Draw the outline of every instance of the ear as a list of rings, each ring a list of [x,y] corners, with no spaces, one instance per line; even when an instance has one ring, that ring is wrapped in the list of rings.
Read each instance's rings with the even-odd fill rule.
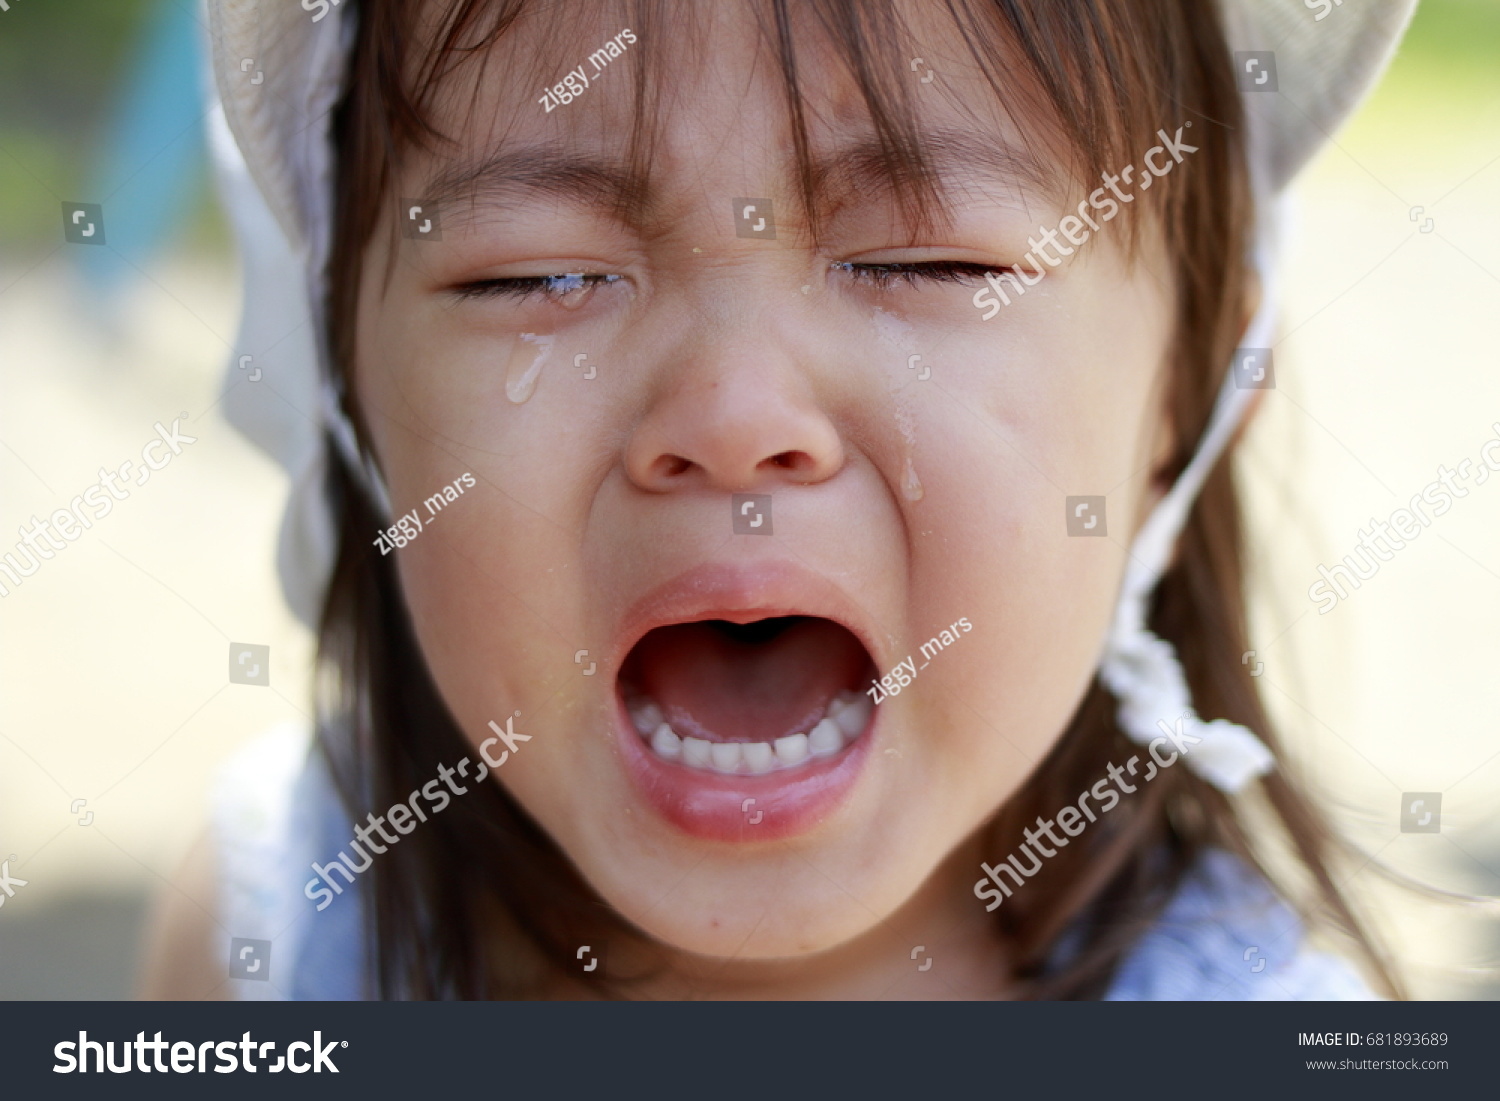
[[[1152,447],[1152,476],[1150,486],[1143,502],[1142,514],[1137,520],[1142,524],[1155,506],[1172,486],[1166,472],[1170,461],[1176,451],[1177,444],[1164,394],[1162,410]],[[1252,266],[1244,272],[1244,292],[1239,325],[1237,332],[1240,340],[1259,308],[1263,292],[1262,282],[1257,271]],[[1247,428],[1261,407],[1265,397],[1265,391],[1256,391],[1250,397],[1243,416],[1225,450],[1225,454],[1231,453],[1240,442]]]

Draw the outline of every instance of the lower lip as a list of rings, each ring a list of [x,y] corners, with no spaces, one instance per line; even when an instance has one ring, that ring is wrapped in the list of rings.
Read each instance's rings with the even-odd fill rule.
[[[684,833],[705,840],[740,842],[772,841],[803,834],[820,824],[843,803],[867,760],[877,721],[877,708],[864,732],[835,756],[802,764],[798,768],[757,775],[726,775],[692,768],[657,757],[637,734],[617,691],[615,713],[616,734],[622,746],[626,770],[640,794],[665,819]]]

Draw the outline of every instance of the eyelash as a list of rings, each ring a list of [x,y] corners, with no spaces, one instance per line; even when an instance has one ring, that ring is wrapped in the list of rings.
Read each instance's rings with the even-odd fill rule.
[[[482,280],[462,285],[454,289],[459,297],[467,299],[510,297],[523,300],[539,294],[556,301],[573,292],[612,284],[624,278],[617,274],[579,273],[567,273],[558,275]]]
[[[859,264],[848,262],[834,262],[831,267],[849,274],[853,279],[887,290],[900,283],[915,287],[922,281],[965,285],[991,271],[1002,271],[1007,269],[961,261],[933,261],[913,263]],[[579,290],[613,284],[624,277],[617,274],[567,273],[558,275],[482,280],[462,285],[454,289],[460,298],[471,299],[506,297],[524,300],[539,294],[555,301]]]
[[[932,261],[912,263],[858,264],[847,262],[835,262],[832,267],[845,272],[857,281],[865,282],[884,290],[903,282],[909,286],[917,286],[920,281],[966,285],[992,271],[1004,271],[1008,269],[976,263],[960,261]]]

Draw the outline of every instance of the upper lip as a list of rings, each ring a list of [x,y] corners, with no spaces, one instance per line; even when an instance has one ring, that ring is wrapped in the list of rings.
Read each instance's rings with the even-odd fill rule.
[[[616,671],[639,640],[655,628],[712,619],[744,624],[771,617],[802,616],[826,618],[848,629],[862,644],[873,661],[879,653],[868,614],[835,581],[794,562],[780,560],[753,564],[709,563],[693,567],[656,586],[632,603],[622,618],[609,663]]]

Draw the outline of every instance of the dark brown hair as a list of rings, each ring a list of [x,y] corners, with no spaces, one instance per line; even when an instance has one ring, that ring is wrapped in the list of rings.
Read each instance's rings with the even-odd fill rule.
[[[1244,265],[1252,219],[1240,103],[1215,5],[1198,0],[948,0],[943,7],[1000,102],[1030,140],[1067,143],[1078,182],[1134,160],[1160,129],[1194,122],[1191,166],[1150,192],[1126,221],[1132,235],[1148,216],[1163,234],[1175,272],[1176,320],[1167,399],[1176,452],[1157,476],[1167,483],[1186,465],[1199,438],[1254,293]],[[486,784],[437,816],[375,864],[368,913],[379,995],[418,997],[517,997],[539,993],[572,962],[573,946],[629,936],[620,918],[584,883],[555,844],[498,784]],[[994,915],[1012,948],[1020,994],[1036,997],[1095,998],[1195,862],[1210,846],[1228,849],[1264,872],[1260,853],[1228,798],[1186,769],[1171,769],[1067,849]],[[472,752],[426,670],[391,561],[373,552],[368,535],[381,524],[358,480],[330,445],[331,488],[341,516],[340,548],[320,631],[319,737],[353,816],[403,800],[446,764]],[[327,288],[331,354],[345,380],[353,376],[355,311],[363,257],[402,157],[413,148],[440,148],[446,138],[431,123],[435,91],[461,66],[484,63],[489,49],[531,5],[524,0],[451,0],[437,9],[407,0],[360,0],[350,80],[335,120],[337,213]],[[1177,647],[1199,712],[1245,724],[1276,750],[1274,734],[1246,666],[1240,513],[1227,455],[1208,478],[1156,596],[1151,626]],[[804,204],[815,218],[815,186],[799,84],[793,18],[808,15],[851,72],[913,225],[943,216],[910,97],[901,6],[883,0],[758,0],[763,33],[783,78]],[[1132,750],[1114,722],[1115,702],[1096,680],[1061,739],[988,828],[996,856],[1011,851],[1022,827],[1057,810]],[[1397,987],[1333,881],[1336,839],[1284,766],[1261,783],[1271,814],[1311,886],[1303,908],[1348,937],[1387,994]],[[632,51],[636,118],[629,155],[649,164],[655,86],[650,43],[674,32],[663,0],[635,0],[625,13],[641,44]],[[1054,946],[1071,928],[1075,951],[1060,964]]]

